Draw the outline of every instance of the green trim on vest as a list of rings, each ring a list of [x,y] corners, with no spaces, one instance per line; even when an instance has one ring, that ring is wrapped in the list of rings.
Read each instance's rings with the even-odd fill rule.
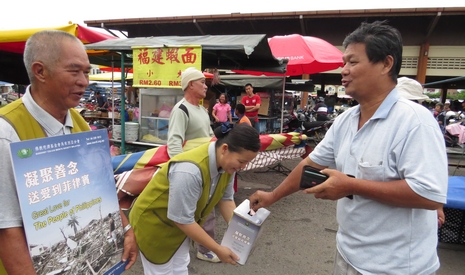
[[[0,275],[8,275],[5,269],[1,260],[0,261]]]
[[[0,109],[0,116],[10,123],[15,130],[21,140],[27,140],[46,137],[45,133],[40,125],[29,112],[23,104],[22,99],[19,99],[11,103]],[[70,112],[73,123],[73,127],[71,130],[72,133],[87,131],[91,130],[90,129],[87,123],[77,111],[73,109],[70,109]],[[0,275],[8,275],[4,268],[3,264],[0,259]]]
[[[195,214],[195,219],[201,226],[214,207],[221,201],[232,175],[227,173],[223,173],[220,178],[216,189],[209,203],[208,200],[211,185],[210,178],[208,147],[211,143],[206,143],[196,148],[173,157],[170,161],[163,165],[144,189],[137,199],[130,213],[129,218],[135,233],[137,242],[140,250],[149,261],[155,264],[164,264],[169,261],[185,239],[186,237],[185,233],[178,228],[175,223],[167,218],[167,212],[169,192],[168,172],[171,164],[178,162],[190,162],[196,164],[201,171],[203,182],[203,192],[197,204]]]
[[[12,125],[21,140],[27,140],[46,137],[45,132],[37,121],[29,112],[23,104],[22,99],[19,99],[11,103],[0,109],[0,117],[2,117]],[[70,112],[73,123],[73,127],[70,132],[74,133],[81,132],[90,130],[89,125],[76,110],[72,108]]]

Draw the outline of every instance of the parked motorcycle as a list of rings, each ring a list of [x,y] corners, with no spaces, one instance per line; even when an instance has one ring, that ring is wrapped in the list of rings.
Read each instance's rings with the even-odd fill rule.
[[[312,140],[315,144],[316,145],[323,139],[327,131],[330,127],[332,125],[332,121],[328,121],[319,121],[307,122],[303,122],[301,127],[302,129],[302,133],[306,135],[307,135],[307,140]]]
[[[454,135],[453,135],[448,131],[446,130],[444,134],[445,143],[446,147],[460,147],[459,140],[458,141],[458,136]]]
[[[317,145],[324,137],[327,131],[331,126],[333,122],[332,120],[326,121],[317,121],[312,117],[311,113],[299,110],[299,112],[293,111],[289,116],[285,117],[283,128],[283,132],[299,132],[307,136],[307,141],[313,141]]]
[[[463,137],[465,133],[465,123],[460,116],[454,117],[454,119],[458,122],[452,123],[451,123],[444,128],[444,135],[445,143],[446,147],[462,147],[463,149],[463,141],[462,139],[458,137]]]

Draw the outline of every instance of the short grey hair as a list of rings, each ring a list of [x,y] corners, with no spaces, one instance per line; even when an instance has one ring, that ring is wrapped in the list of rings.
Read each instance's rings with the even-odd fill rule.
[[[63,31],[55,30],[45,30],[33,34],[26,42],[23,59],[24,63],[30,82],[31,84],[34,80],[34,74],[32,70],[32,64],[38,61],[43,63],[49,69],[53,67],[57,64],[61,56],[63,48],[61,43],[65,40],[69,40],[74,41],[82,45],[82,46],[85,51],[85,48],[81,41],[71,34]]]

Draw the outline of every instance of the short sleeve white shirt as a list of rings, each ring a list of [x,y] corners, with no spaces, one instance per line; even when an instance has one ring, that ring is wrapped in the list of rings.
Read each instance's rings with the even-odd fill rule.
[[[333,168],[361,179],[381,181],[388,185],[390,181],[405,179],[412,190],[421,196],[433,201],[445,203],[446,199],[448,179],[447,157],[444,140],[436,121],[429,111],[420,105],[400,97],[395,88],[385,99],[371,119],[358,130],[358,124],[360,112],[359,105],[349,109],[336,119],[323,140],[308,157],[315,163]],[[363,274],[431,274],[440,267],[436,251],[437,239],[437,211],[396,207],[380,203],[361,196],[355,195],[353,199],[343,198],[337,202],[337,219],[339,226],[337,237],[337,248],[346,261]]]
[[[194,216],[197,207],[197,203],[201,196],[203,191],[203,181],[201,172],[198,166],[189,162],[180,162],[172,165],[170,167],[168,176],[170,184],[168,206],[168,218],[173,221],[182,224],[191,224],[196,222]],[[216,142],[211,142],[208,148],[209,156],[210,179],[211,183],[209,198],[210,200],[217,187],[218,182],[221,176],[225,171],[222,169],[218,172],[216,160],[216,151],[215,146]],[[233,186],[234,178],[233,174],[223,195],[222,200],[233,200],[234,192]]]

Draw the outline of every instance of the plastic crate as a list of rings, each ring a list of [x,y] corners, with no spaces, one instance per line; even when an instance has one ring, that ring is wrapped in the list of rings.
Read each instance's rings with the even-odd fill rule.
[[[452,208],[444,208],[445,222],[438,231],[439,242],[445,243],[460,244],[465,244],[465,210],[458,209]]]

